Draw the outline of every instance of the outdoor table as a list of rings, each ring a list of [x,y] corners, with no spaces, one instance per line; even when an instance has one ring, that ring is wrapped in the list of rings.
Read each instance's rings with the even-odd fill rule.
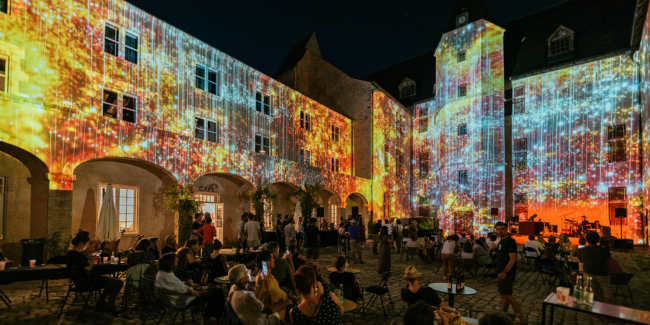
[[[116,278],[122,276],[117,273],[122,273],[127,271],[129,267],[127,264],[121,261],[119,264],[95,264],[93,268],[92,268],[90,272],[95,274],[102,275],[112,275]],[[64,267],[66,266],[62,265]]]
[[[222,276],[220,277],[216,277],[214,280],[214,282],[218,284],[222,284],[231,285],[231,281],[230,283],[228,276]]]
[[[345,298],[342,304],[344,309],[344,313],[346,313],[350,311],[356,310],[357,306],[358,305],[354,302],[350,300],[346,299]]]
[[[0,271],[0,285],[5,285],[14,282],[44,280],[50,278],[70,278],[70,272],[65,265],[48,264],[46,265],[31,267],[26,266],[22,267],[15,267],[5,268],[5,270]],[[0,289],[0,299],[11,309],[11,299]]]
[[[362,271],[358,270],[360,269],[348,268],[347,272],[354,274],[360,273]],[[327,269],[330,272],[337,272],[337,269],[335,267],[331,267]]]
[[[469,323],[476,324],[478,324],[478,319],[475,319],[467,317],[461,317],[461,319]]]
[[[546,315],[546,310],[547,306],[550,306],[550,320],[549,324],[553,324],[553,320],[554,308],[562,308],[578,312],[582,312],[590,314],[604,316],[614,318],[625,322],[637,324],[650,324],[650,311],[639,310],[600,302],[594,301],[592,306],[573,303],[573,297],[568,297],[567,305],[558,304],[557,301],[556,293],[550,293],[543,302],[542,315],[542,320],[541,324],[545,325]]]
[[[452,285],[452,290],[450,291],[447,290],[447,283],[432,283],[428,285],[435,291],[443,293],[447,293],[449,298],[449,303],[447,304],[451,307],[454,307],[454,299],[455,295],[472,295],[476,294],[476,290],[470,287],[464,286],[464,290],[457,292],[455,286],[456,285]]]

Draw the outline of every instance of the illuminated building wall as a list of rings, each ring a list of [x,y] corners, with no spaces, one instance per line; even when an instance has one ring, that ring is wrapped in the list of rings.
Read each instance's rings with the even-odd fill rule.
[[[643,31],[640,42],[639,51],[636,53],[639,64],[640,88],[640,105],[641,115],[642,133],[640,146],[646,150],[641,150],[643,154],[642,159],[642,196],[645,202],[650,198],[650,151],[646,148],[650,148],[650,39],[650,9],[644,19]],[[648,238],[648,233],[649,229],[648,220],[649,209],[646,205],[642,212],[641,218],[642,222],[645,221],[645,228],[641,230],[644,238]]]
[[[410,166],[412,138],[411,134],[413,118],[400,104],[381,90],[375,90],[372,95],[373,105],[372,133],[373,149],[373,167],[372,190],[373,220],[392,218],[407,218],[413,215],[410,202],[411,182],[411,173]]]
[[[0,95],[0,141],[22,148],[44,161],[49,169],[50,190],[72,190],[75,168],[87,160],[109,157],[133,158],[161,166],[181,181],[210,173],[234,174],[256,185],[259,179],[297,184],[323,181],[326,188],[344,198],[354,191],[370,197],[370,180],[351,176],[352,157],[351,120],[310,99],[124,1],[110,0],[77,2],[66,0],[52,0],[33,2],[12,0],[9,14],[0,13],[0,57],[7,61],[6,89]],[[217,123],[214,141],[200,140],[195,137],[196,117]],[[116,118],[103,116],[104,89],[116,93]],[[126,96],[136,99],[135,123],[125,121],[128,117]],[[264,154],[255,152],[256,135],[269,138],[268,149],[263,145]],[[105,52],[109,37],[117,40],[116,56]],[[200,74],[198,64],[205,69],[204,91],[196,87]],[[300,163],[300,148],[310,152],[310,165]],[[310,131],[301,126],[301,114],[309,114]],[[332,126],[338,127],[337,142],[332,134]],[[259,113],[256,93],[262,94]],[[107,26],[117,31],[117,36],[111,36]],[[126,58],[134,59],[133,50],[137,51],[136,64]],[[216,73],[216,83],[211,83],[211,73]]]
[[[514,80],[513,79],[514,101],[512,123],[513,153],[513,188],[516,212],[539,215],[537,219],[562,227],[564,217],[580,221],[584,214],[591,223],[599,219],[601,225],[611,225],[613,235],[620,238],[620,226],[614,216],[614,208],[627,208],[627,219],[623,225],[624,238],[633,238],[635,244],[643,244],[641,216],[643,189],[641,175],[639,126],[640,116],[638,85],[636,64],[626,54]]]
[[[443,35],[436,51],[436,100],[416,105],[414,170],[416,170],[413,206],[428,205],[440,221],[440,227],[449,232],[486,233],[495,221],[504,219],[504,206],[505,189],[504,182],[504,138],[503,55],[503,29],[485,20],[479,20]],[[422,172],[422,162],[428,160],[429,173]],[[491,216],[492,208],[499,210],[497,215]],[[423,123],[427,124],[426,131],[420,128]],[[422,204],[421,197],[429,201]]]

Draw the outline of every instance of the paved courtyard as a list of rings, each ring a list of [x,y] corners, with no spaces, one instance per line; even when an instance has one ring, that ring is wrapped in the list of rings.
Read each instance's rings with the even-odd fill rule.
[[[15,302],[10,312],[5,305],[0,303],[0,324],[141,324],[140,316],[141,310],[136,303],[130,304],[129,311],[119,317],[87,310],[83,319],[79,319],[80,306],[66,306],[63,315],[58,316],[62,298],[66,294],[63,287],[51,288],[50,300],[47,304],[44,297],[37,298],[41,282],[31,281],[0,287]],[[635,302],[631,302],[626,288],[619,289],[618,297],[614,300],[616,304],[639,309],[650,310],[650,252],[645,248],[638,248],[628,252],[616,251],[612,253],[620,263],[624,271],[635,275],[630,284]],[[404,284],[402,276],[407,263],[395,252],[392,256],[393,276],[389,283],[394,309],[387,306],[387,316],[384,317],[379,301],[364,315],[358,315],[354,323],[351,315],[344,315],[344,324],[389,324],[394,320],[400,320],[407,308],[406,304],[400,301],[399,292]],[[539,280],[535,284],[535,272],[519,266],[515,286],[515,297],[522,304],[524,312],[529,317],[529,324],[541,324],[542,301],[550,291],[550,286],[542,286]],[[465,316],[469,316],[469,310],[493,310],[498,308],[499,298],[496,288],[496,280],[491,278],[477,279],[470,278],[466,285],[477,290],[477,295],[456,298],[456,307]],[[371,247],[367,246],[365,250],[365,265],[352,265],[362,271],[358,276],[364,288],[379,281],[376,273],[377,257],[371,253]],[[595,320],[586,314],[557,310],[554,319],[556,324],[616,324],[608,320]],[[416,266],[423,275],[421,283],[442,282],[441,272],[437,272],[439,263],[423,265],[419,262]],[[326,267],[332,266],[336,255],[336,248],[323,249],[319,263]],[[158,323],[159,315],[154,314],[147,319],[147,324]],[[68,281],[51,281],[50,286],[66,285]],[[171,324],[171,317],[164,317],[162,324]],[[80,299],[73,301],[70,297],[68,303],[81,303]],[[442,301],[448,301],[445,294]],[[181,323],[180,315],[176,322]],[[327,274],[322,275],[327,281]]]

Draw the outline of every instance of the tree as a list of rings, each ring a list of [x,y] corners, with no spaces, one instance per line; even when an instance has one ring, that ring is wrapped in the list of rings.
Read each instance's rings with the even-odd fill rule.
[[[254,190],[248,190],[243,194],[250,199],[254,209],[256,217],[264,217],[265,224],[266,228],[271,226],[271,221],[269,216],[265,215],[265,211],[269,211],[269,215],[272,215],[271,209],[273,200],[277,197],[277,193],[268,181],[260,181]]]
[[[198,210],[202,204],[201,202],[195,200],[195,195],[196,191],[194,185],[194,181],[187,180],[185,184],[173,183],[169,189],[165,193],[165,203],[166,207],[170,212],[174,213],[178,212],[178,216],[176,224],[180,244],[188,240],[191,235],[191,225],[193,220],[193,216]]]
[[[301,205],[301,212],[304,220],[308,220],[311,216],[313,210],[320,206],[317,201],[319,191],[323,189],[323,185],[319,183],[312,184],[305,182],[303,186],[304,187],[300,187],[289,195],[297,198]]]

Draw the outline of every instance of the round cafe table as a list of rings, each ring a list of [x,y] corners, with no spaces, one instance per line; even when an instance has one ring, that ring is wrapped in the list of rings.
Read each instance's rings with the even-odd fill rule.
[[[349,267],[347,272],[354,274],[355,274],[362,272],[358,269],[350,268]],[[337,272],[337,269],[335,267],[331,267],[327,269],[330,272]]]
[[[357,304],[354,302],[350,300],[346,299],[345,298],[342,304],[344,309],[344,313],[355,310],[357,308]]]
[[[454,307],[454,299],[455,295],[474,295],[477,291],[471,287],[465,286],[464,290],[456,292],[455,284],[452,284],[452,290],[450,291],[447,290],[447,283],[432,283],[428,285],[435,291],[442,293],[447,293],[449,298],[449,303],[447,304],[451,307]]]

